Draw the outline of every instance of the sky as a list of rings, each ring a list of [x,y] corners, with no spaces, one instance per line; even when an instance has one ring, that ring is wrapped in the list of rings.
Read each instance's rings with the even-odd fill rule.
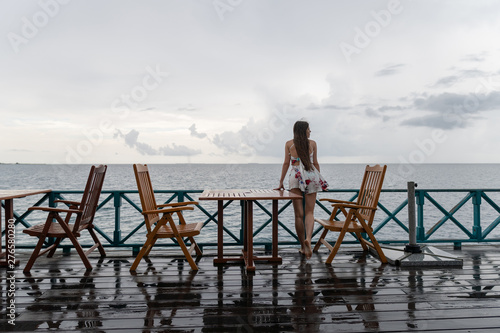
[[[317,142],[319,163],[499,163],[500,123],[500,1],[477,0],[473,1],[422,1],[216,0],[113,1],[107,0],[47,0],[31,1],[1,0],[0,5],[0,140],[0,163],[283,163],[285,141],[292,138],[293,123],[298,120],[309,120],[312,139]]]

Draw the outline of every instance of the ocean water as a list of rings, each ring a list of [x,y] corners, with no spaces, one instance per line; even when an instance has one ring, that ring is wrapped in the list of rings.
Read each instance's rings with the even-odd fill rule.
[[[233,165],[211,164],[151,164],[149,168],[154,187],[159,190],[181,190],[192,189],[201,190],[209,188],[253,188],[260,189],[273,188],[278,185],[282,164],[239,164]],[[406,189],[407,181],[415,181],[422,189],[467,189],[474,188],[483,189],[487,188],[500,189],[500,164],[389,164],[383,189]],[[59,190],[78,190],[83,188],[91,165],[56,165],[34,164],[0,164],[0,189],[26,189],[49,188]],[[322,164],[321,171],[329,183],[331,189],[355,189],[359,187],[366,164]],[[109,165],[103,190],[135,190],[136,188],[132,165],[125,164]]]
[[[255,164],[233,165],[209,164],[151,164],[149,168],[154,190],[193,190],[243,188],[266,189],[277,187],[281,171],[281,164]],[[496,204],[500,206],[500,164],[389,164],[383,189],[406,189],[408,181],[415,181],[418,185],[418,189],[499,189],[498,192],[486,193]],[[91,165],[0,164],[0,189],[39,189],[46,188],[56,190],[83,190]],[[330,184],[330,189],[359,189],[366,164],[322,164],[321,172]],[[103,190],[137,190],[132,165],[119,165],[109,165],[104,184]],[[123,237],[142,221],[140,214],[125,202],[121,212],[121,228]],[[101,209],[96,218],[96,225],[109,235],[112,235],[114,224],[114,210],[112,202]],[[432,197],[448,211],[454,207],[468,192],[431,192]],[[235,202],[225,210],[225,224],[235,235],[239,237],[240,221],[240,205]],[[468,238],[451,219],[431,237],[436,239],[459,238]],[[379,239],[407,239],[407,234],[395,221],[391,221],[377,234]],[[379,201],[392,213],[406,198],[406,193],[383,192]],[[293,241],[293,210],[290,206],[280,217],[280,221],[288,228],[290,232],[280,228],[280,241]],[[426,200],[424,216],[425,230],[429,229],[443,217],[444,213]],[[471,200],[453,216],[470,231],[472,227],[473,215],[473,206]],[[498,217],[499,213],[482,200],[481,215],[483,230]],[[216,238],[216,223],[208,223],[198,241],[214,242]],[[15,212],[22,212],[37,201],[36,197],[15,200]],[[317,198],[330,197],[347,200],[353,193],[319,193]],[[257,227],[268,219],[268,215],[260,209],[253,209]],[[270,225],[255,237],[257,241],[269,241],[271,236]],[[43,222],[45,216],[38,212],[27,219],[31,224]],[[213,214],[216,210],[215,202],[204,201],[201,205]],[[195,211],[187,218],[207,220],[207,216],[199,211]],[[396,216],[401,223],[407,225],[407,211],[404,209]],[[388,216],[380,209],[375,218],[374,227]],[[22,243],[34,241],[20,232],[22,227],[18,227],[18,236]],[[327,213],[317,207],[315,213],[317,217],[328,217]],[[131,241],[143,242],[144,233],[138,233]],[[129,198],[140,206],[140,202],[137,195],[130,193]],[[169,195],[158,194],[157,201],[168,201]],[[500,226],[491,233],[491,236],[500,237]],[[66,195],[69,200],[79,200],[80,195]],[[270,210],[270,203],[262,202],[263,206]],[[193,194],[193,199],[197,200],[199,194]]]

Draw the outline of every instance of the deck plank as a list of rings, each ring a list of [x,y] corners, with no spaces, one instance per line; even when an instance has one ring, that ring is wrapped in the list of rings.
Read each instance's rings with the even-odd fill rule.
[[[22,264],[16,271],[15,298],[17,316],[14,327],[7,322],[7,270],[0,270],[0,293],[2,297],[0,312],[0,331],[44,332],[57,330],[62,331],[142,332],[155,331],[179,332],[278,331],[285,332],[324,331],[347,332],[497,332],[500,328],[500,256],[499,245],[464,246],[461,250],[444,249],[464,259],[464,267],[416,268],[403,268],[382,264],[369,254],[364,254],[356,247],[345,247],[336,257],[332,266],[324,265],[328,253],[315,254],[308,262],[293,248],[279,249],[284,261],[281,265],[257,264],[256,273],[247,273],[241,265],[213,266],[215,251],[207,250],[199,263],[200,271],[192,272],[185,261],[166,255],[164,250],[152,252],[149,263],[142,262],[135,274],[130,274],[129,269],[134,259],[129,251],[107,250],[108,257],[100,259],[95,254],[90,257],[95,269],[87,273],[75,252],[68,255],[57,254],[53,259],[39,258],[32,270],[31,276],[23,275],[22,270],[29,253],[26,249],[15,254]]]

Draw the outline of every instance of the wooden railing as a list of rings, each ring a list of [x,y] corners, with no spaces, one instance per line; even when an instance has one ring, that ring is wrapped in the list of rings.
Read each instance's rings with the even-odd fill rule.
[[[457,246],[467,242],[500,242],[500,189],[416,189],[417,243],[453,243]],[[137,191],[115,191],[103,191],[95,220],[96,228],[106,247],[127,247],[137,251],[145,240],[145,228]],[[408,243],[407,190],[383,190],[380,199],[373,227],[377,239],[382,243]],[[46,205],[55,206],[54,201],[58,199],[78,200],[82,192],[78,191],[62,191],[56,190],[39,198],[31,198],[19,199],[15,204],[16,248],[32,248],[36,240],[23,236],[22,229],[43,221],[47,217],[26,209],[32,205]],[[186,219],[201,219],[205,222],[203,232],[197,239],[201,247],[216,247],[217,203],[200,202],[196,211],[186,213]],[[225,208],[225,246],[238,246],[243,244],[243,213],[239,201],[226,201]],[[271,248],[271,212],[270,203],[257,201],[254,210],[254,236],[255,244]],[[298,245],[294,227],[293,209],[290,201],[283,201],[279,207],[279,245]],[[345,200],[356,200],[357,190],[344,189],[319,193],[315,215],[327,217],[331,214],[331,208],[318,200],[323,197],[339,198]],[[166,203],[171,202],[196,201],[202,190],[165,190],[156,192],[157,200]],[[318,225],[314,232],[313,243],[321,229]],[[174,246],[171,241],[156,246]],[[66,251],[72,246],[62,244]],[[81,240],[85,245],[85,237]]]

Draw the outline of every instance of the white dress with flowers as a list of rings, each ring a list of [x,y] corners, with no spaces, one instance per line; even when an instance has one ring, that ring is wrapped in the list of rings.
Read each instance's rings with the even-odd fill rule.
[[[306,194],[311,193],[322,191],[326,191],[328,187],[328,183],[316,168],[312,164],[312,170],[306,171],[302,162],[299,157],[291,157],[292,168],[289,177],[289,189],[299,188],[303,192]],[[298,165],[292,165],[296,162],[299,162]],[[312,153],[311,156],[312,159]]]

